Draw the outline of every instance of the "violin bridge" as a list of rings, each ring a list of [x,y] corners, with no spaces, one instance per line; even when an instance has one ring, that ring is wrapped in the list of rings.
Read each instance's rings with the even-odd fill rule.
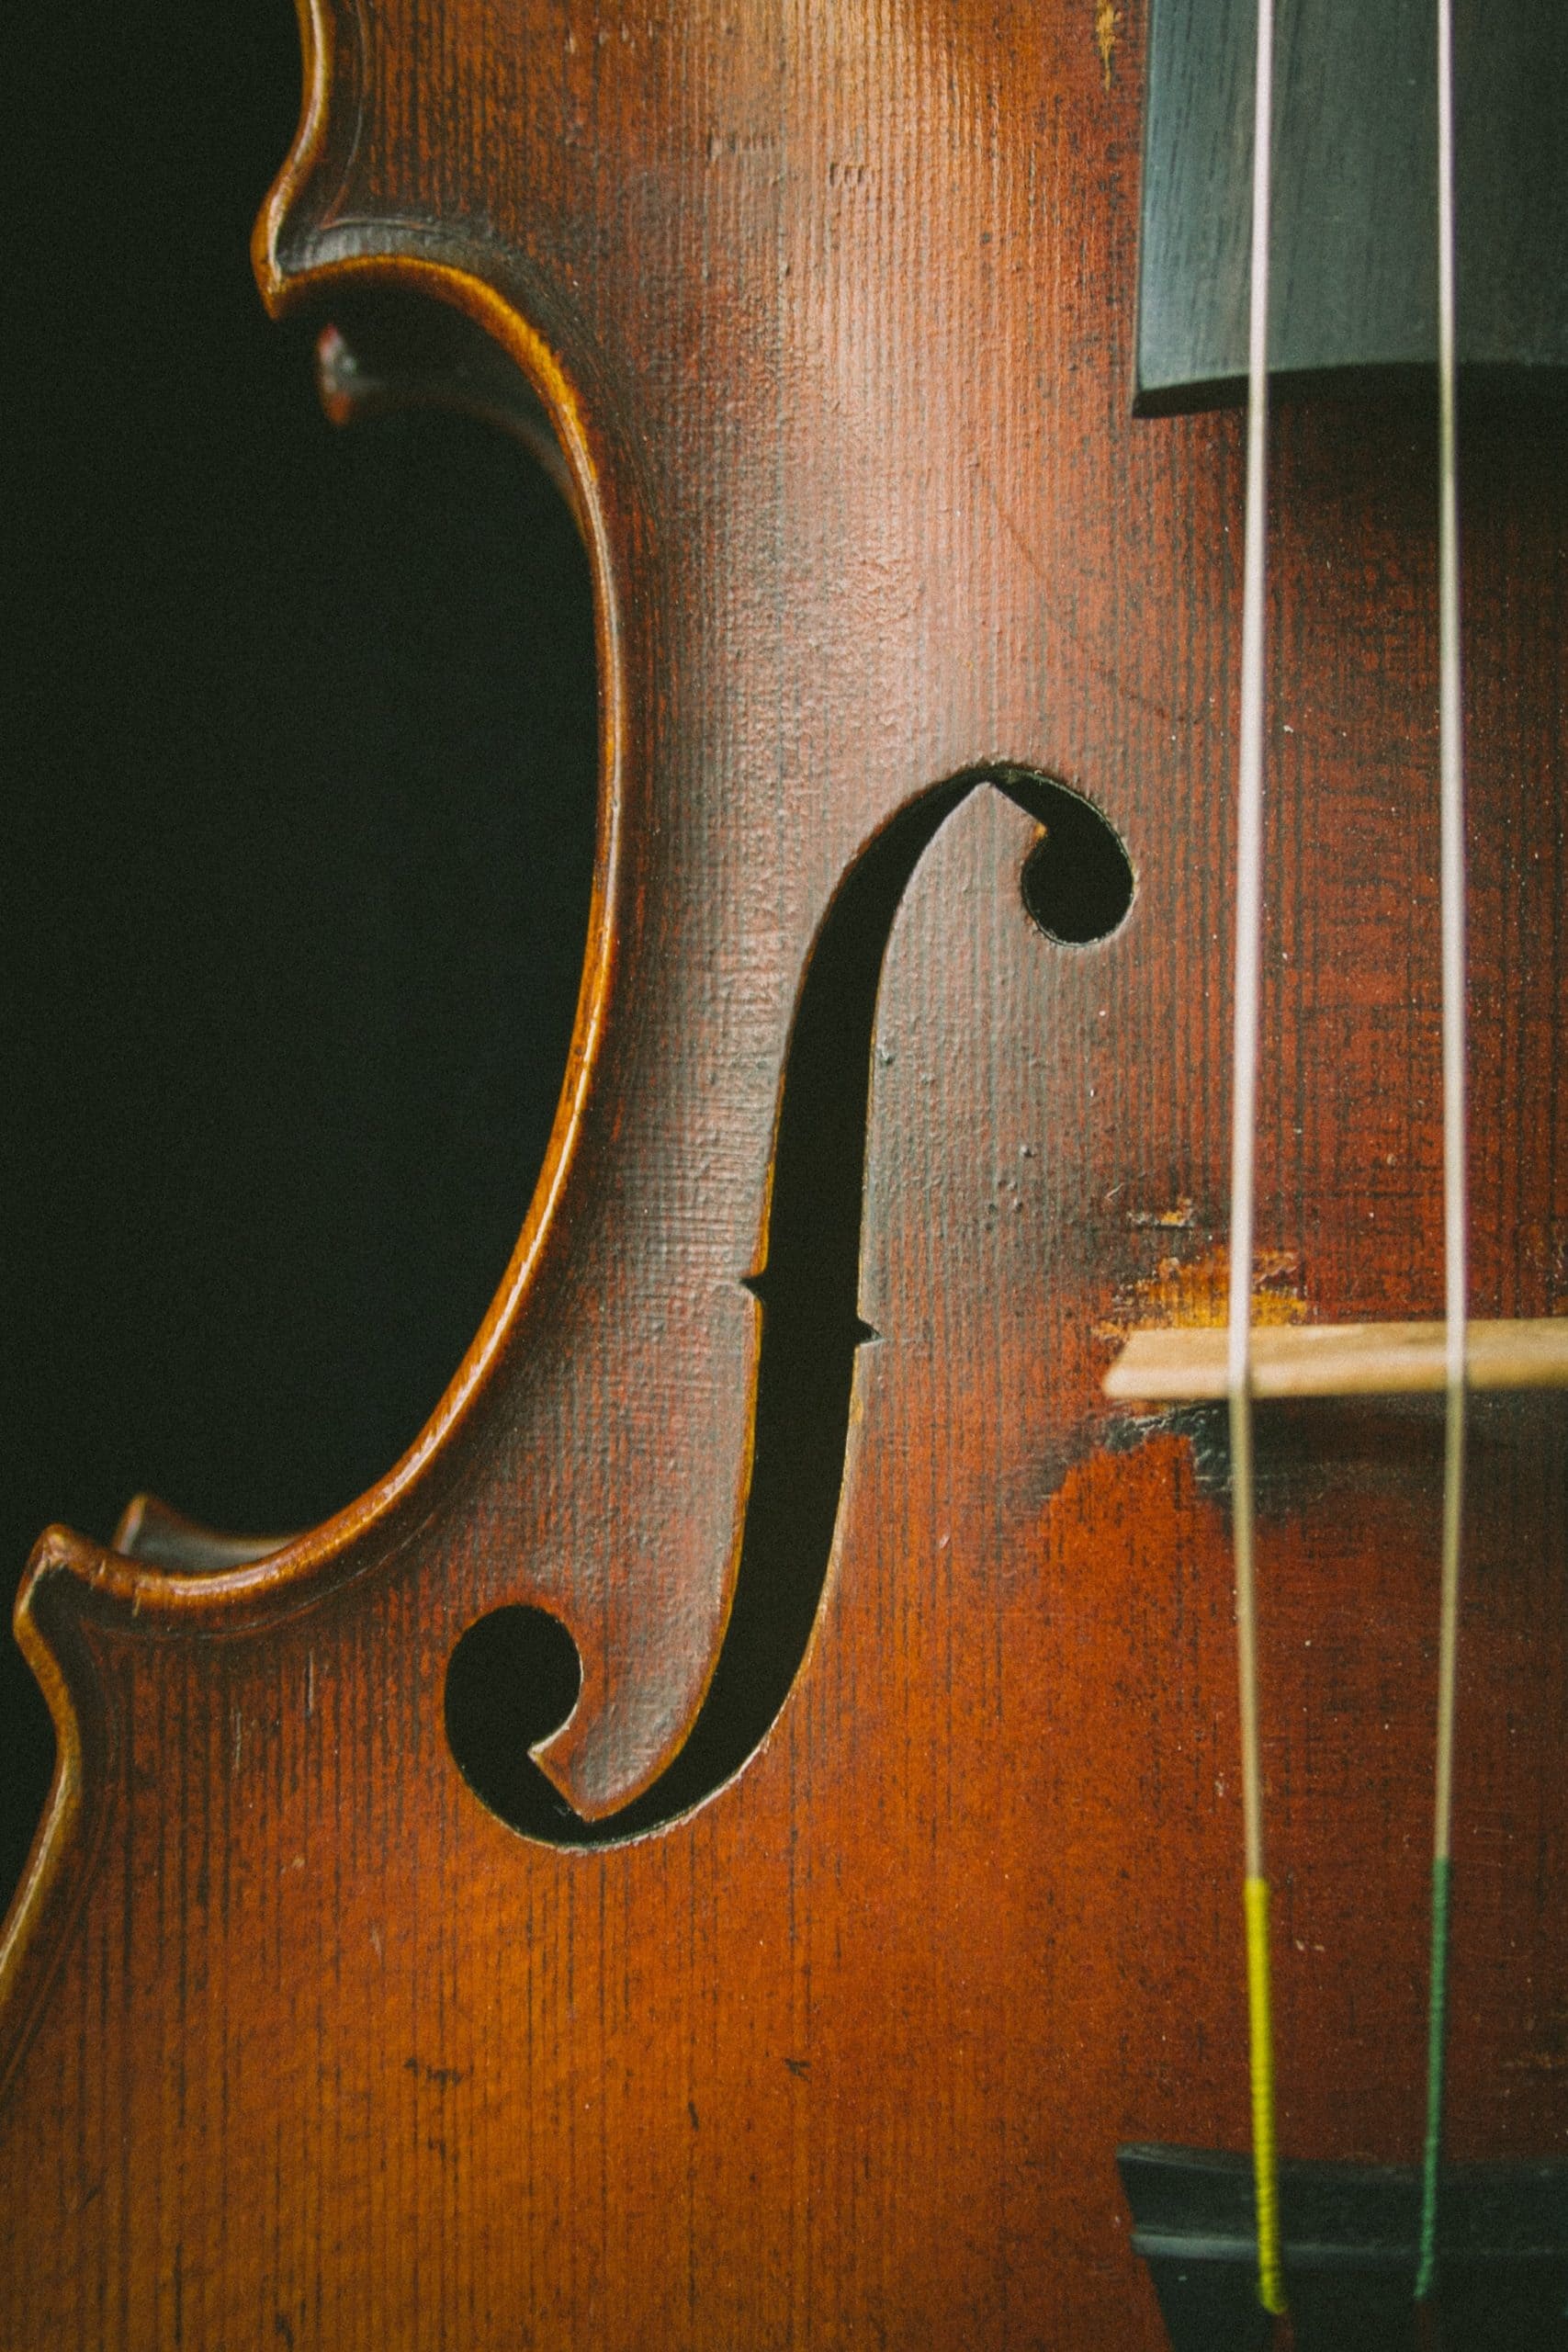
[[[1258,1400],[1441,1392],[1446,1385],[1445,1329],[1441,1321],[1389,1322],[1258,1327],[1250,1337],[1251,1390]],[[1227,1392],[1227,1333],[1224,1328],[1185,1329],[1144,1328],[1132,1333],[1103,1381],[1105,1394],[1119,1402],[1189,1403],[1224,1399]],[[1521,1390],[1568,1387],[1568,1317],[1470,1321],[1466,1330],[1467,1385],[1475,1390]]]

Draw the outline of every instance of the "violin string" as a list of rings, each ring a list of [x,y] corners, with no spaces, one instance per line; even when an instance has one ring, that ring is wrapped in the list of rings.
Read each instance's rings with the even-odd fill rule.
[[[1248,346],[1247,436],[1238,797],[1227,1383],[1230,1429],[1245,1862],[1244,1898],[1249,2030],[1249,2063],[1259,2301],[1272,2313],[1285,2309],[1280,2233],[1269,1931],[1269,1895],[1265,1850],[1257,1638],[1251,1321],[1262,918],[1263,723],[1265,690],[1269,269],[1273,28],[1273,0],[1258,0]]]
[[[1451,1823],[1466,1403],[1466,1322],[1468,1304],[1465,946],[1466,903],[1457,466],[1452,27],[1451,0],[1438,0],[1438,150],[1439,472],[1439,678],[1446,1396],[1440,1615],[1431,1903],[1427,2102],[1416,2299],[1429,2297],[1435,2281],[1447,2023],[1451,1876]]]

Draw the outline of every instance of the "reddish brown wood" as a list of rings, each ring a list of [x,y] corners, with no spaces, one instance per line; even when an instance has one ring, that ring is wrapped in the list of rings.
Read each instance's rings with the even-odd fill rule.
[[[556,423],[597,571],[605,714],[600,885],[575,1048],[551,1157],[503,1294],[416,1451],[353,1510],[266,1559],[182,1576],[52,1532],[37,1554],[19,1623],[62,1735],[56,1794],[5,1947],[2,2339],[8,2347],[1154,2347],[1159,2330],[1115,2179],[1120,2138],[1246,2143],[1235,1717],[1224,1463],[1210,1419],[1111,1408],[1099,1383],[1131,1324],[1213,1316],[1223,1285],[1240,463],[1236,419],[1129,420],[1141,12],[1012,6],[600,9],[523,0],[307,0],[308,111],[257,245],[266,299],[347,315],[377,288],[456,305],[512,353]],[[1275,460],[1269,936],[1259,1227],[1271,1312],[1337,1320],[1432,1316],[1440,1303],[1432,471],[1426,422],[1399,410],[1284,414]],[[544,1759],[584,1815],[613,1812],[681,1749],[724,1638],[746,1486],[771,1144],[795,990],[839,882],[880,826],[933,783],[999,759],[1064,777],[1110,816],[1138,873],[1131,918],[1100,946],[1048,944],[1018,897],[1031,820],[987,786],[964,798],[918,866],[895,925],[877,1011],[856,1390],[834,1559],[807,1661],[761,1752],[695,1814],[632,1845],[564,1852],[507,1830],[458,1777],[442,1727],[446,1660],[477,1616],[519,1600],[558,1612],[586,1662],[581,1702]],[[1289,2154],[1409,2159],[1418,2142],[1439,1446],[1429,1406],[1280,1408],[1262,1431],[1264,1669],[1275,1866],[1282,2143]],[[1562,715],[1564,472],[1555,424],[1475,418],[1466,431],[1476,1312],[1511,1317],[1568,1312]],[[1464,1640],[1452,2106],[1456,2154],[1561,2154],[1568,2130],[1562,1404],[1537,1396],[1477,1404]]]

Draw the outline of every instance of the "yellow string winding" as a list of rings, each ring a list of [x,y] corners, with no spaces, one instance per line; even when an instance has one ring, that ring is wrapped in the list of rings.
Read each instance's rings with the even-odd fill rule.
[[[1278,2180],[1269,1929],[1269,1889],[1267,1878],[1247,1876],[1244,1883],[1249,2023],[1249,2056],[1259,2299],[1265,2309],[1277,2316],[1286,2310],[1281,2249]]]

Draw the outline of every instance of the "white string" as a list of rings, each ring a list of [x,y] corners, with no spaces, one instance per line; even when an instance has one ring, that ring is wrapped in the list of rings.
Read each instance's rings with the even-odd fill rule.
[[[1455,248],[1451,0],[1438,0],[1439,512],[1439,720],[1446,1408],[1427,2050],[1427,2076],[1416,2300],[1432,2296],[1438,2278],[1442,2131],[1447,2041],[1451,1834],[1466,1408],[1467,1211],[1465,933],[1466,904],[1456,411]]]
[[[1259,0],[1252,201],[1247,465],[1239,753],[1227,1373],[1232,1427],[1232,1477],[1240,1679],[1244,1831],[1247,1876],[1265,1876],[1257,1689],[1251,1406],[1251,1296],[1255,1238],[1255,1176],[1261,953],[1263,749],[1269,388],[1267,372],[1273,20],[1272,0]]]
[[[1468,1281],[1466,1090],[1466,887],[1456,421],[1456,319],[1451,0],[1438,0],[1439,680],[1446,1377],[1447,1415],[1434,1856],[1446,1862],[1450,1855],[1455,1686],[1465,1411]]]
[[[1239,754],[1231,1196],[1227,1361],[1244,1833],[1250,2082],[1259,2300],[1271,2313],[1285,2310],[1275,2132],[1268,1887],[1266,1872],[1257,1639],[1251,1322],[1262,916],[1263,737],[1265,672],[1269,308],[1273,52],[1273,0],[1258,0],[1249,301],[1247,437]]]

